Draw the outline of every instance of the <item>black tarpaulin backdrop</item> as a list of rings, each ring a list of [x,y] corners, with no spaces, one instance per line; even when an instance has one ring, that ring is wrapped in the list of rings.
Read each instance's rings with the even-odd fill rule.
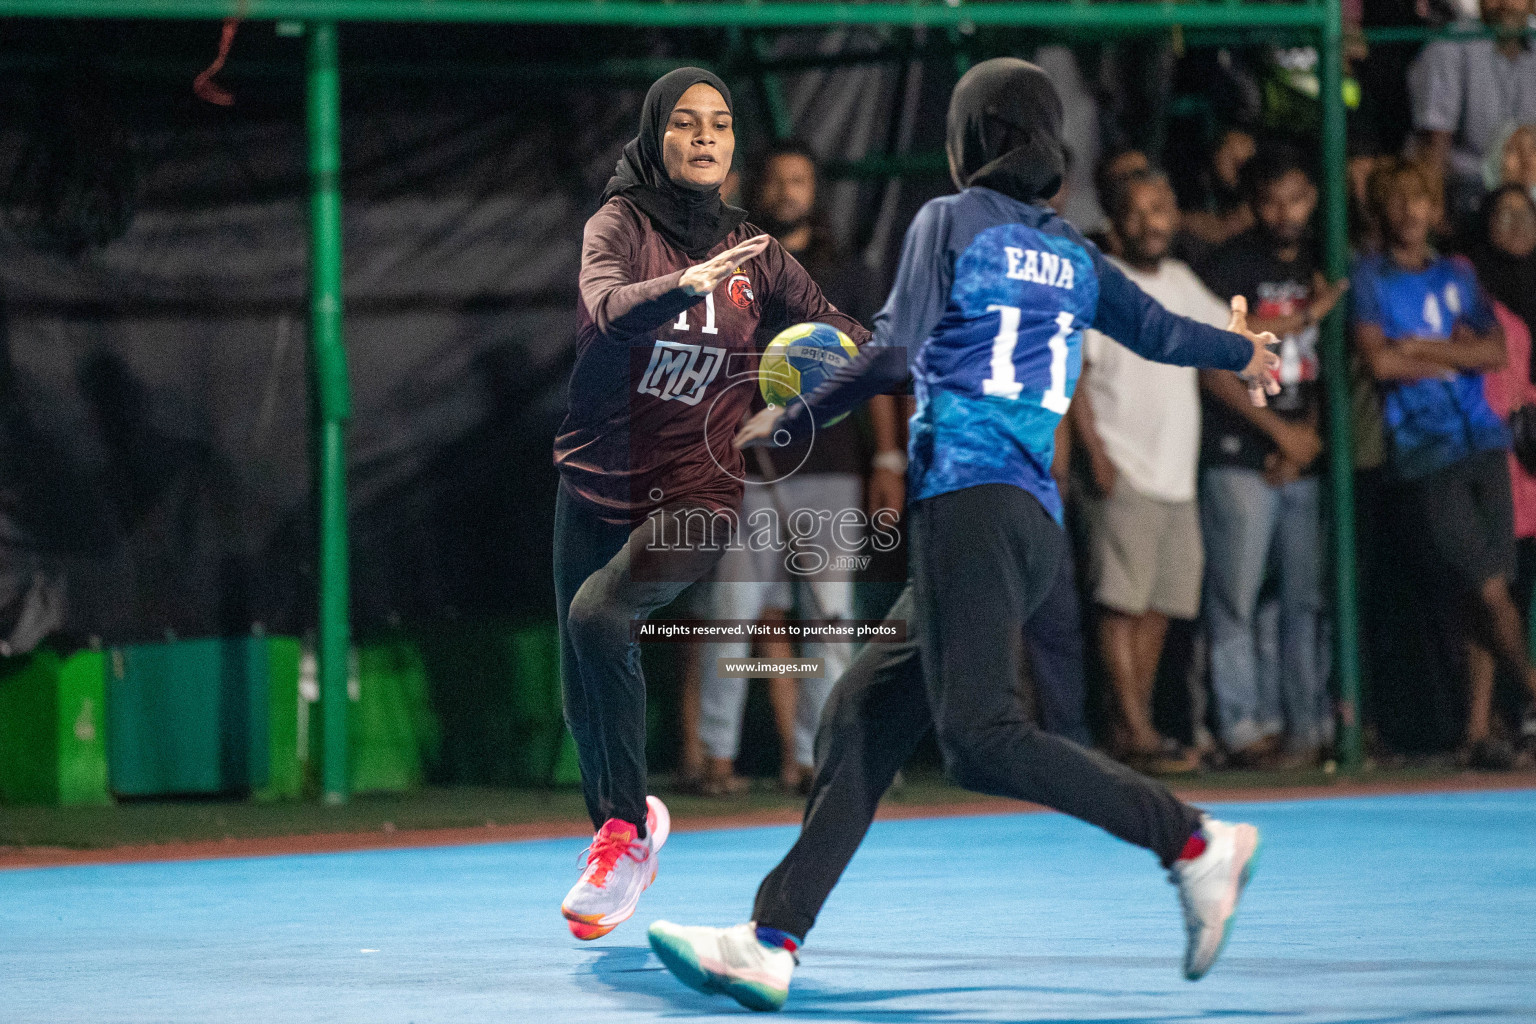
[[[312,619],[314,579],[307,380],[307,188],[302,39],[276,37],[269,22],[243,25],[220,83],[236,96],[232,109],[196,100],[189,83],[216,47],[216,24],[16,23],[0,48],[6,79],[0,98],[0,285],[5,303],[0,522],[5,594],[63,580],[68,593],[66,631],[115,641],[248,630],[302,631]],[[726,35],[344,25],[343,58],[346,335],[355,404],[348,440],[354,623],[485,614],[547,615],[553,473],[549,455],[569,362],[581,227],[634,124],[646,81],[633,67],[655,56],[728,62]],[[785,84],[797,128],[827,155],[843,160],[935,144],[949,81],[916,60],[796,73]],[[915,205],[945,186],[931,182],[839,184],[825,198],[834,227],[876,265],[885,261]],[[779,48],[859,52],[885,44],[879,33],[842,32],[780,39]],[[768,137],[759,91],[735,76],[742,149]],[[15,632],[19,598],[0,621],[0,635]],[[631,65],[592,65],[596,54]]]

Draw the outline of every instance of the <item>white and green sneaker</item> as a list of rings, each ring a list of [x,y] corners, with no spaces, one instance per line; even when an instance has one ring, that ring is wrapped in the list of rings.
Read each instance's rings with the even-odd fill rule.
[[[1183,973],[1188,980],[1198,980],[1208,972],[1220,955],[1230,934],[1239,899],[1254,870],[1260,843],[1258,829],[1248,824],[1228,824],[1206,816],[1202,823],[1200,834],[1206,843],[1199,855],[1175,861],[1169,872],[1170,880],[1177,886],[1184,914],[1188,938]]]
[[[656,954],[671,973],[687,986],[703,993],[728,995],[742,1005],[753,1010],[771,1011],[780,1009],[787,998],[790,980],[798,959],[794,951],[758,940],[756,926],[750,923],[724,928],[679,926],[665,921],[657,921],[649,928],[649,941]]]

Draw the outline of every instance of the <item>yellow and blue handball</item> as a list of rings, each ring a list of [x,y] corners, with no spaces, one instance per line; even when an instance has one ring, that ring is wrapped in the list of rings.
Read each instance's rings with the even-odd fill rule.
[[[859,352],[855,343],[842,331],[824,323],[802,323],[783,330],[764,349],[759,366],[759,383],[762,396],[769,405],[785,407],[796,397],[810,393],[839,368],[852,362]],[[844,418],[845,414],[822,425],[829,426]]]

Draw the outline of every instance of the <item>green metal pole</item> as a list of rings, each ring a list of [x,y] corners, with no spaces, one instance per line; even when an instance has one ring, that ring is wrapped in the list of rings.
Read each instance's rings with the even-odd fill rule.
[[[769,48],[766,40],[760,34],[753,34],[751,41],[754,64],[753,74],[769,114],[771,131],[776,142],[790,138],[794,132],[794,124],[784,92],[782,80],[779,74],[765,69],[764,65],[769,57]]]
[[[969,45],[956,27],[948,29],[950,40],[954,49],[954,67],[957,79],[964,76],[973,64]]]
[[[1354,508],[1350,367],[1345,338],[1345,314],[1342,304],[1331,313],[1323,326],[1328,409],[1330,478],[1333,501],[1333,539],[1335,574],[1336,675],[1341,699],[1340,756],[1346,770],[1357,770],[1363,761]],[[1327,18],[1323,28],[1319,58],[1323,127],[1325,262],[1330,280],[1345,276],[1348,271],[1347,198],[1345,178],[1346,152],[1346,118],[1342,87],[1342,24],[1339,0],[1326,0]]]
[[[1138,31],[1180,25],[1191,28],[1267,26],[1317,30],[1324,20],[1320,3],[1215,3],[1059,2],[1052,0],[954,5],[938,0],[909,0],[905,2],[761,2],[757,0],[715,0],[667,3],[654,0],[0,0],[0,17],[159,18],[202,19],[241,17],[257,20],[436,22],[534,24],[574,24],[695,29],[736,25],[747,27],[849,25],[1018,26],[1105,31]]]
[[[350,415],[350,394],[343,336],[340,106],[337,29],[335,22],[319,22],[308,25],[307,110],[311,188],[311,350],[316,430],[316,482],[319,498],[319,580],[317,660],[321,706],[321,772],[324,801],[332,805],[346,802],[349,788],[347,745],[348,708],[349,620],[345,424]]]
[[[1443,39],[1493,38],[1504,33],[1482,24],[1452,24],[1440,26],[1393,26],[1367,27],[1361,30],[1366,42],[1383,44],[1425,42]],[[1536,29],[1528,28],[1523,32],[1528,38],[1536,34]]]

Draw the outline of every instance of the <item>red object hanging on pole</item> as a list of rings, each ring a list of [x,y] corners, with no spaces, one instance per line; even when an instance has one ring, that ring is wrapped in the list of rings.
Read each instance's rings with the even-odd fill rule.
[[[211,80],[222,69],[228,57],[236,31],[243,15],[238,15],[224,20],[217,55],[213,62],[193,80],[193,91],[198,97],[212,104],[223,106],[231,106],[234,102],[234,96]]]

